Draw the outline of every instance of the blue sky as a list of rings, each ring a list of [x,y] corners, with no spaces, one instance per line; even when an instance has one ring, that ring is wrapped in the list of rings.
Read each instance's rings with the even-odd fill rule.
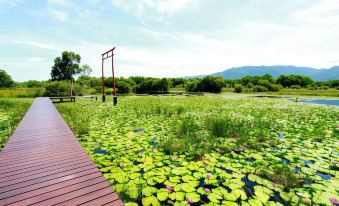
[[[339,64],[339,0],[148,0],[0,0],[0,69],[5,69],[17,82],[31,79],[46,80],[50,77],[50,71],[55,57],[60,55],[63,50],[78,52],[82,57],[81,63],[90,65],[93,69],[92,75],[100,77],[101,67],[101,53],[116,45],[115,65],[118,76],[139,75],[161,77],[175,77],[216,72],[232,67],[250,65],[285,65],[308,66],[319,68],[327,68]],[[106,75],[109,75],[109,62]]]

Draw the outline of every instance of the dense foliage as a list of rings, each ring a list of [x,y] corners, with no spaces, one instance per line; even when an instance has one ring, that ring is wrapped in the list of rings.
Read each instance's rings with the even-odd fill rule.
[[[0,99],[0,152],[12,133],[19,122],[24,115],[26,111],[29,107],[32,101],[31,99]]]
[[[291,87],[293,85],[299,85],[301,87],[305,87],[314,84],[314,82],[310,77],[299,75],[282,75],[277,79],[277,83],[280,84],[285,87]]]
[[[222,89],[225,85],[224,80],[222,77],[217,77],[207,76],[201,79],[194,79],[186,84],[186,91],[191,92],[203,92],[220,93]]]
[[[14,86],[14,82],[9,74],[4,70],[0,70],[0,88],[5,88],[12,87]]]
[[[123,77],[115,78],[115,82],[118,94],[125,94],[136,93],[141,94],[177,92],[202,92],[219,93],[223,91],[233,91],[236,93],[245,93],[260,92],[282,94],[294,94],[301,95],[305,94],[310,95],[338,96],[339,92],[336,92],[335,89],[339,90],[339,80],[333,80],[325,82],[315,82],[309,77],[298,75],[281,75],[277,80],[268,74],[261,76],[248,76],[241,79],[229,80],[225,80],[221,77],[213,76],[207,76],[203,78],[195,78],[191,79],[179,78],[159,78],[136,76],[125,78]],[[56,62],[52,70],[52,79],[47,81],[30,80],[25,82],[13,82],[10,77],[5,71],[0,70],[0,87],[9,87],[20,88],[20,91],[6,90],[0,90],[0,97],[5,97],[10,96],[17,97],[52,96],[69,95],[71,88],[71,80],[74,85],[72,94],[77,95],[97,95],[102,93],[102,79],[99,77],[89,77],[92,70],[88,65],[79,66],[80,60],[80,56],[72,52],[64,51],[61,57],[56,58]],[[106,77],[104,80],[106,95],[111,95],[113,91],[113,84],[112,77]],[[28,88],[32,90],[27,90],[27,96],[23,91]],[[54,79],[60,81],[60,83],[54,83]],[[291,89],[301,91],[287,91]],[[304,90],[310,90],[305,93]],[[313,90],[316,92],[309,92]],[[284,92],[279,91],[284,90]]]
[[[54,82],[54,80],[60,81],[61,80],[69,80],[73,79],[73,75],[76,74],[80,73],[81,71],[79,64],[81,60],[81,59],[80,55],[73,52],[67,51],[63,51],[61,57],[56,57],[54,61],[54,66],[53,64],[51,74],[51,78]]]
[[[117,107],[113,107],[111,103],[102,104],[85,101],[72,104],[62,104],[57,107],[74,131],[83,146],[104,175],[123,199],[127,206],[136,205],[251,205],[331,205],[330,198],[339,199],[339,138],[338,107],[329,107],[300,105],[286,99],[275,100],[254,98],[242,95],[222,96],[213,96],[199,97],[121,97]]]

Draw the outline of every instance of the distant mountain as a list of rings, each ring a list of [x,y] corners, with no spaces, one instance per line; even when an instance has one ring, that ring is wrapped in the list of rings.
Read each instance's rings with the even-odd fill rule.
[[[212,76],[221,76],[225,79],[238,79],[247,76],[258,76],[262,75],[269,74],[276,78],[284,74],[292,74],[309,76],[316,81],[323,81],[330,80],[339,79],[339,66],[336,66],[329,69],[317,69],[309,67],[284,66],[283,66],[250,66],[236,67],[228,69],[221,72],[210,74]],[[198,78],[203,77],[209,75],[199,75],[197,76],[192,76]]]

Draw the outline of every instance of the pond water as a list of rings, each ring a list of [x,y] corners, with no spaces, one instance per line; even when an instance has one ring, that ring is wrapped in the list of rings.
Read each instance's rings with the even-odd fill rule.
[[[304,100],[300,101],[301,103],[308,104],[312,104],[327,105],[332,105],[339,106],[339,100],[331,99],[313,99],[311,100]]]

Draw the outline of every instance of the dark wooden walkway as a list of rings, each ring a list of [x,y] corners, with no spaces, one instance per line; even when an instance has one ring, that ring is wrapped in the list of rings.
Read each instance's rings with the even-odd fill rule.
[[[51,205],[88,205],[92,206],[101,205],[124,205],[117,195],[112,189],[108,182],[103,178],[100,172],[88,156],[58,112],[49,98],[37,98],[29,110],[0,154],[0,205],[40,205],[44,206]]]

